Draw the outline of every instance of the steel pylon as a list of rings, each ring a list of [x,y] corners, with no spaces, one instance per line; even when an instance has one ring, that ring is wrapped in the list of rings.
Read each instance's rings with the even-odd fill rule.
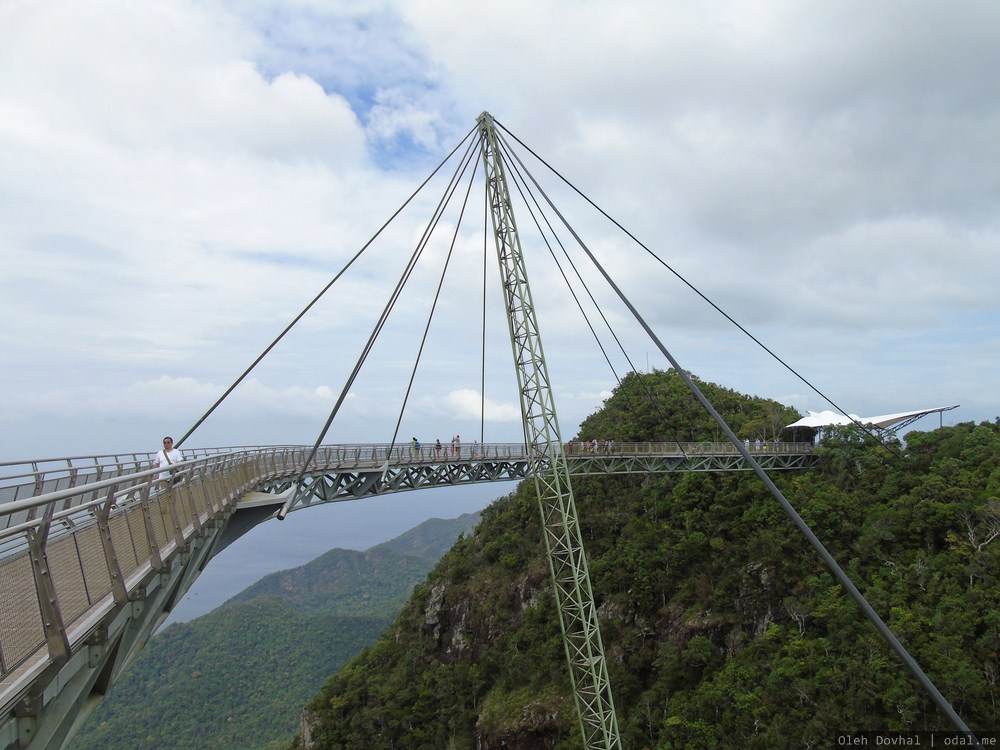
[[[477,119],[487,185],[487,192],[507,311],[507,317],[519,389],[524,432],[537,493],[546,547],[580,727],[586,750],[608,750],[621,748],[619,732],[592,588],[573,494],[535,312],[493,118],[487,111]]]

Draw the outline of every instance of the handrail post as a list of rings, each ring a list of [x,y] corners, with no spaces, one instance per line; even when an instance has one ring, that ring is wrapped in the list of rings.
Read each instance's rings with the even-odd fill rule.
[[[29,545],[29,551],[38,602],[49,654],[52,662],[60,666],[66,663],[71,655],[71,649],[53,581],[49,570],[46,551],[46,545],[55,506],[49,503],[41,522],[37,528],[27,530],[26,534]]]
[[[167,504],[172,522],[174,526],[176,547],[180,550],[184,544],[183,529],[177,507],[177,494],[174,487],[168,486],[164,493],[164,499]]]
[[[195,535],[200,536],[204,533],[198,505],[195,499],[192,485],[194,480],[193,472],[185,478],[180,488],[180,492],[185,496],[192,513],[192,523]]]
[[[121,566],[114,546],[109,523],[110,512],[117,485],[112,485],[108,491],[106,501],[95,506],[94,511],[99,531],[100,538],[111,583],[114,601],[119,605],[125,604],[128,600],[128,596],[124,582]]]
[[[140,499],[140,506],[147,535],[149,542],[149,554],[151,567],[158,572],[163,572],[165,567],[160,550],[159,542],[155,530],[149,498],[154,480],[152,476],[143,489]]]

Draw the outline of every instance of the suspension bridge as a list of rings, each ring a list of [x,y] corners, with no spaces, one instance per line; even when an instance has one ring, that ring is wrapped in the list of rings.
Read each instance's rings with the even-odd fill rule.
[[[766,450],[753,450],[733,432],[533,178],[486,112],[467,137],[468,148],[445,193],[452,197],[466,168],[481,160],[520,403],[524,442],[476,444],[453,451],[391,443],[379,445],[328,445],[323,442],[419,254],[408,265],[318,438],[311,446],[269,446],[185,450],[184,460],[164,470],[151,467],[155,453],[36,460],[0,465],[0,749],[9,750],[63,748],[125,668],[215,555],[259,523],[316,505],[429,488],[487,482],[532,481],[536,487],[546,549],[583,745],[587,748],[620,749],[618,726],[572,488],[572,477],[686,471],[753,471],[758,475],[864,612],[960,730],[968,731],[770,479],[768,471],[806,469],[817,460],[811,443],[771,443]],[[555,235],[549,218],[540,219],[546,202],[590,261],[716,423],[725,443],[615,443],[602,449],[562,440],[508,179],[523,197],[533,184],[538,190],[527,208],[540,231]],[[177,443],[182,444],[329,288],[333,280]]]
[[[155,453],[52,459],[0,465],[0,677],[0,703],[3,707],[0,748],[60,748],[206,567],[211,558],[256,525],[274,517],[285,504],[310,452],[308,447],[272,446],[190,451],[168,479],[151,466]],[[358,500],[399,492],[483,482],[509,482],[532,478],[532,452],[523,444],[488,444],[436,451],[432,446],[348,445],[324,446],[312,456],[294,511],[329,502]],[[623,443],[602,451],[578,444],[567,449],[572,476],[684,471],[745,471],[745,460],[730,443]],[[756,454],[764,466],[774,470],[807,468],[815,459],[812,443],[786,443]]]

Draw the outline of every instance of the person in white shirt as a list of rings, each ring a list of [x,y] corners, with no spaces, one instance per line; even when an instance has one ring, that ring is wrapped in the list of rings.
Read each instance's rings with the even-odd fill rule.
[[[179,450],[173,447],[173,438],[168,436],[163,438],[163,449],[159,451],[154,461],[154,468],[168,467],[169,465],[178,463],[182,461],[182,455]],[[169,469],[158,474],[159,479],[168,479],[171,473]]]

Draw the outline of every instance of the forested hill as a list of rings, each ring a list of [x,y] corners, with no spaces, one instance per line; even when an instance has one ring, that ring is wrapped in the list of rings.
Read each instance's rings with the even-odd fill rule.
[[[952,728],[841,588],[752,472],[723,474],[702,473],[578,480],[574,487],[625,749],[834,747],[838,731]],[[580,742],[543,549],[534,486],[527,482],[486,510],[474,536],[463,538],[441,561],[382,638],[334,676],[306,709],[297,748],[449,748],[453,750],[579,748]],[[1000,420],[907,434],[906,444],[883,447],[848,429],[826,439],[818,469],[773,474],[775,481],[972,729],[995,730],[1000,672]],[[587,419],[578,437],[626,440],[713,439],[716,431],[673,372],[628,377],[601,411]],[[796,413],[773,403],[703,383],[702,388],[742,438],[771,437],[775,426],[792,422]]]

